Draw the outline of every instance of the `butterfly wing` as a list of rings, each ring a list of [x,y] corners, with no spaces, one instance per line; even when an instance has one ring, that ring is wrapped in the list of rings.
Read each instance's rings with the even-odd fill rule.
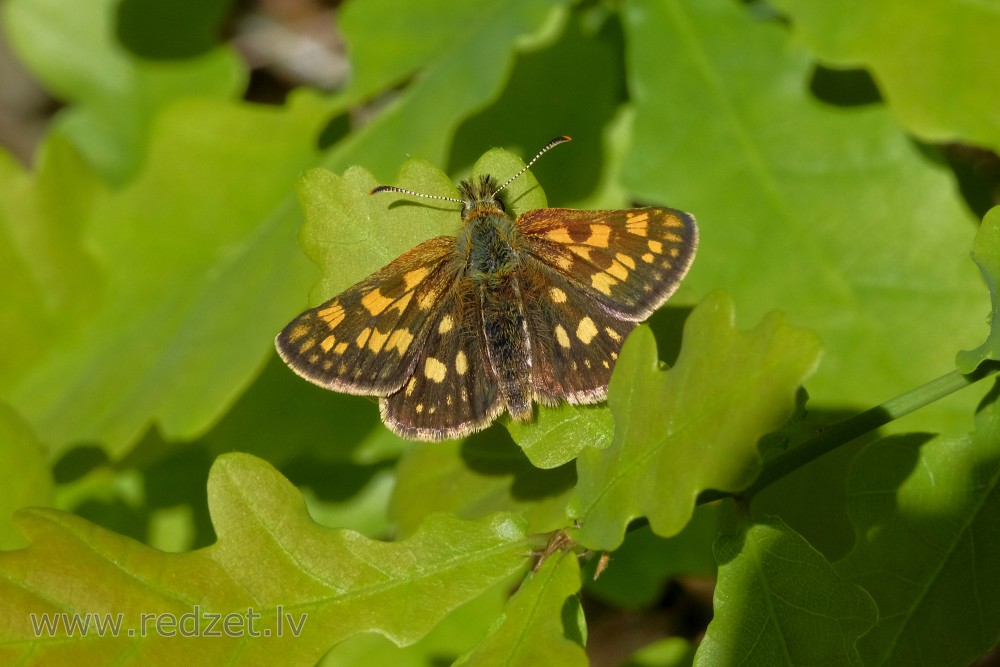
[[[592,211],[564,209],[540,209],[527,212],[516,221],[526,241],[529,255],[558,272],[585,294],[599,302],[609,314],[620,319],[638,322],[645,319],[671,296],[690,267],[696,251],[698,238],[694,217],[687,213],[670,208],[643,208],[645,209]]]
[[[525,259],[524,279],[532,282],[527,291],[538,296],[527,305],[532,358],[532,379],[536,395],[541,402],[553,403],[562,398],[572,403],[594,403],[605,399],[610,378],[624,340],[636,325],[667,300],[691,266],[697,245],[697,229],[692,215],[664,207],[634,210],[582,211],[563,209],[543,209],[527,212],[516,221],[526,241],[529,258]]]
[[[276,337],[276,348],[282,358],[297,374],[322,387],[352,394],[387,396],[400,389],[410,376],[427,339],[440,316],[441,307],[455,283],[458,269],[450,260],[455,250],[455,238],[439,237],[425,242],[408,251],[380,270],[321,305],[301,314],[286,326]]]
[[[383,420],[396,434],[406,438],[421,440],[437,440],[462,437],[486,427],[502,412],[504,406],[498,392],[498,385],[486,356],[480,305],[475,300],[466,298],[468,291],[459,286],[450,295],[438,314],[414,367],[412,375],[401,390],[379,401]]]

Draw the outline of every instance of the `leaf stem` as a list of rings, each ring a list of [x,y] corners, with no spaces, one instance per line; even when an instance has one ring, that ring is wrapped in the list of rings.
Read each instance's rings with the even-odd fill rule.
[[[775,482],[829,452],[916,410],[979,381],[1000,372],[1000,362],[985,362],[970,374],[963,374],[955,370],[879,405],[827,427],[820,433],[768,462],[753,484],[745,490],[737,494],[708,490],[699,495],[697,504],[702,504],[734,495],[744,498],[750,498]]]

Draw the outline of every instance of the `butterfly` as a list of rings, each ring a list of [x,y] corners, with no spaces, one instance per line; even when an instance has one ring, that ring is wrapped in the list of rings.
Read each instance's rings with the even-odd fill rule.
[[[571,138],[558,136],[501,186],[490,174],[460,183],[460,198],[425,194],[391,186],[376,186],[370,194],[392,192],[460,203],[462,226],[455,237],[440,237],[425,241],[338,295],[292,320],[276,337],[276,350],[292,371],[320,386],[343,393],[378,396],[383,423],[399,436],[420,441],[459,438],[485,428],[506,410],[515,420],[530,421],[534,402],[550,406],[560,403],[587,404],[603,401],[619,352],[627,335],[672,295],[692,263],[699,240],[695,217],[679,210],[655,207],[624,210],[535,209],[512,219],[499,194],[547,151]]]

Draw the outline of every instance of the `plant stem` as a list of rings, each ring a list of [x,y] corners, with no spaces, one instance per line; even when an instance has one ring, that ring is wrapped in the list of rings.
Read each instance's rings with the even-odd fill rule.
[[[1000,362],[985,362],[970,374],[961,374],[956,370],[872,408],[830,426],[820,433],[768,462],[754,483],[745,490],[736,495],[745,498],[751,497],[773,483],[827,453],[890,422],[983,379],[1000,372]],[[698,505],[733,495],[715,490],[709,490],[699,495]]]

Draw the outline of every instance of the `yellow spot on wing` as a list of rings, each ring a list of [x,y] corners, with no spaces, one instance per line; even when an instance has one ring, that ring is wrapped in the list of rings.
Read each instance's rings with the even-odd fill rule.
[[[361,300],[361,304],[373,315],[378,315],[392,304],[393,300],[382,295],[379,289],[376,288],[364,296]]]
[[[403,356],[411,343],[413,339],[413,337],[409,330],[405,328],[401,328],[393,331],[389,337],[387,345],[387,350],[396,348],[400,356]]]
[[[603,248],[608,248],[611,229],[609,226],[601,224],[592,224],[590,227],[590,235],[583,244]]]
[[[611,328],[606,326],[605,331],[609,337],[610,337],[615,341],[619,343],[622,339],[621,335]]]
[[[554,287],[550,289],[550,296],[552,300],[556,303],[563,303],[567,301],[567,296],[565,292],[559,288]]]
[[[454,322],[450,315],[445,315],[440,322],[438,329],[438,334],[444,334],[448,332],[453,328]]]
[[[464,375],[468,369],[467,358],[464,352],[460,350],[456,355],[456,361],[455,366],[456,370],[459,375]]]
[[[361,331],[355,341],[358,346],[363,348],[367,342],[369,337],[371,333],[371,329],[367,327]]]
[[[342,355],[346,351],[349,346],[347,342],[341,342],[335,347],[334,352],[338,355]]]
[[[551,230],[544,235],[549,239],[557,243],[566,244],[571,244],[572,240],[568,232],[565,228],[560,227]]]
[[[644,213],[628,216],[626,222],[626,228],[630,233],[641,236],[646,236],[648,227],[648,214]]]
[[[647,263],[651,263],[654,261],[654,257],[651,253],[647,253],[643,255],[642,256],[642,260]]]
[[[393,303],[392,309],[397,311],[402,314],[411,300],[413,296],[413,292],[408,292]]]
[[[571,344],[567,333],[565,329],[560,325],[556,325],[555,330],[556,337],[558,342],[561,346],[565,348],[569,348]]]
[[[614,259],[611,266],[605,271],[609,274],[621,280],[626,280],[629,274],[628,270],[624,265]]]
[[[617,253],[615,257],[620,263],[633,270],[636,268],[636,264],[634,260],[631,256],[621,253]]]
[[[320,347],[322,348],[324,352],[329,352],[333,348],[336,343],[336,339],[333,335],[329,335],[320,343]]]
[[[313,337],[303,342],[299,349],[300,354],[303,354],[313,347],[315,346],[316,341]]]
[[[336,300],[327,307],[317,312],[317,316],[321,319],[326,322],[329,328],[333,329],[341,323],[345,317],[345,312],[343,307]]]
[[[589,344],[593,338],[597,335],[598,331],[593,321],[588,317],[584,317],[580,322],[575,335],[585,344]]]
[[[415,377],[411,377],[405,388],[405,394],[407,397],[411,396],[415,388],[417,381]]]
[[[658,241],[653,240],[649,240],[648,243],[649,249],[653,252],[657,254],[661,254],[663,249],[662,243]]]
[[[375,329],[372,333],[368,343],[369,349],[375,352],[381,351],[389,336],[388,332],[384,334]]]
[[[611,295],[611,287],[619,281],[604,272],[595,272],[591,277],[592,286],[597,290],[609,296]]]
[[[305,336],[308,335],[310,330],[309,327],[303,324],[299,324],[293,327],[289,333],[289,342],[293,343]]]
[[[405,290],[408,291],[412,290],[416,285],[429,275],[430,271],[427,267],[421,267],[404,274],[403,279],[405,286]]]
[[[569,250],[575,254],[588,261],[590,261],[590,254],[591,250],[589,247],[576,245],[569,246]]]
[[[436,383],[440,383],[444,381],[447,371],[447,367],[434,357],[429,357],[426,359],[424,372],[426,377]]]

